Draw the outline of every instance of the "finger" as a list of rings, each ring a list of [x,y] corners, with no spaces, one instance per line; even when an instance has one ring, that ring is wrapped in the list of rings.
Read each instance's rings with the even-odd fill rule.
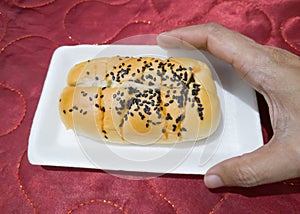
[[[249,52],[256,44],[253,40],[238,33],[230,30],[219,25],[214,23],[209,23],[211,24],[198,25],[179,28],[169,32],[166,32],[158,36],[157,41],[159,45],[165,48],[178,48],[182,46],[182,40],[190,44],[199,49],[206,49],[214,55],[219,58],[229,63],[233,64],[240,64],[239,61],[241,61],[241,57],[245,57],[241,53]],[[249,60],[249,58],[246,59]]]
[[[217,188],[223,186],[236,186],[247,187],[276,182],[300,176],[298,165],[300,165],[298,155],[296,152],[297,144],[287,144],[276,142],[272,141],[254,152],[243,155],[239,157],[235,157],[224,161],[216,165],[208,170],[204,178],[205,185],[209,188]]]
[[[233,65],[234,69],[239,73],[241,77],[246,79],[254,88],[259,89],[260,81],[261,80],[269,78],[262,75],[268,72],[258,72],[267,66],[262,64],[270,61],[266,55],[263,46],[259,45],[249,38],[238,33],[225,28],[218,24],[210,23],[211,24],[198,25],[181,28],[168,32],[162,34],[158,36],[157,41],[159,45],[165,48],[179,48],[183,46],[183,41],[199,49],[206,49],[215,56]],[[251,76],[247,75],[251,73]]]

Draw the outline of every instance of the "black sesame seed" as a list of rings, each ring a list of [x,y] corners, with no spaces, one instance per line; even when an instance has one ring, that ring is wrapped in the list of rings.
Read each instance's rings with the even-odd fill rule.
[[[167,112],[166,120],[172,120],[173,119],[171,115],[168,113]]]
[[[137,79],[133,81],[136,83],[142,84],[143,82]]]
[[[63,113],[66,114],[66,110],[63,110]]]
[[[101,107],[101,111],[105,112],[105,107]]]
[[[150,127],[149,126],[149,123],[146,123],[146,128]]]
[[[89,97],[89,100],[92,101],[93,100],[92,97]]]
[[[60,102],[63,100],[59,99],[59,103]]]
[[[95,107],[97,108],[101,107],[97,104],[95,104]]]
[[[156,112],[158,116],[158,118],[159,120],[162,116],[159,111]]]
[[[176,123],[179,123],[181,120],[182,122],[185,117],[186,116],[182,114],[181,116],[180,114],[180,116],[176,118]]]
[[[189,82],[191,83],[195,82],[194,76],[192,74]]]
[[[88,71],[85,73],[88,75],[91,73]]]
[[[146,114],[151,115],[150,107],[147,105],[145,105],[144,109],[143,109]]]
[[[173,124],[172,127],[173,127],[172,131],[175,132],[177,127],[177,126]]]
[[[105,135],[104,137],[107,139],[109,138]]]
[[[198,97],[196,97],[194,98],[197,103],[200,103],[200,98]]]
[[[81,114],[85,115],[87,114],[87,111],[86,111]]]
[[[95,80],[98,81],[99,79],[99,77],[97,76],[95,76]]]
[[[203,108],[201,108],[201,107],[197,109],[199,111],[197,112],[201,112],[205,109]]]
[[[187,81],[187,80],[188,75],[186,71],[184,74],[184,76],[183,80],[186,81]]]
[[[105,97],[104,96],[103,93],[100,97],[101,98]]]
[[[69,112],[72,112],[73,110],[74,109],[69,109]]]
[[[193,89],[192,92],[193,97],[194,96],[198,95],[198,91],[200,90]]]
[[[146,119],[145,118],[145,116],[140,112],[138,113],[142,120]]]
[[[104,130],[101,131],[105,134],[106,134],[108,133]]]

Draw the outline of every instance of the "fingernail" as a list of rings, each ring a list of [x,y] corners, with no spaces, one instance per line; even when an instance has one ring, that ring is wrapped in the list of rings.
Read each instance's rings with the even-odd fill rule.
[[[167,35],[169,33],[167,32],[163,32],[158,35]]]
[[[173,48],[178,46],[177,42],[178,38],[177,40],[170,36],[169,35],[167,32],[165,32],[163,33],[159,35],[158,34],[157,41],[158,45],[162,47],[163,48]]]
[[[209,188],[216,188],[224,186],[224,184],[220,177],[216,175],[208,175],[204,177],[204,181],[205,185]]]
[[[159,38],[165,37],[169,38],[169,33],[167,32],[163,32],[159,34],[158,37]]]

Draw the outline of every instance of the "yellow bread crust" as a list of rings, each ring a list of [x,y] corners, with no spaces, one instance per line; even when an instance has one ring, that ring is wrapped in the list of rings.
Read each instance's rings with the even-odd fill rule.
[[[157,58],[143,57],[137,58],[116,56],[111,58],[98,58],[77,64],[70,70],[67,81],[68,86],[61,93],[59,108],[61,119],[67,129],[74,129],[77,133],[98,140],[116,143],[151,144],[153,143],[166,144],[188,141],[196,141],[208,137],[217,129],[220,119],[220,104],[210,70],[205,63],[189,58],[171,58],[164,60]]]

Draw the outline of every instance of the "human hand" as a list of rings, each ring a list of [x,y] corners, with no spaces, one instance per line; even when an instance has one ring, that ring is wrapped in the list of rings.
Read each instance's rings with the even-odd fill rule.
[[[271,122],[274,134],[270,141],[256,151],[226,160],[214,166],[208,170],[204,178],[204,182],[208,188],[215,188],[223,186],[240,186],[247,187],[276,182],[293,178],[300,177],[300,57],[286,51],[278,48],[261,45],[246,37],[236,32],[227,29],[215,23],[192,26],[181,28],[159,35],[157,39],[159,45],[165,48],[177,48],[182,46],[183,41],[188,43],[199,49],[203,49],[208,51],[215,56],[231,64],[236,72],[255,89],[264,96],[269,107]]]

